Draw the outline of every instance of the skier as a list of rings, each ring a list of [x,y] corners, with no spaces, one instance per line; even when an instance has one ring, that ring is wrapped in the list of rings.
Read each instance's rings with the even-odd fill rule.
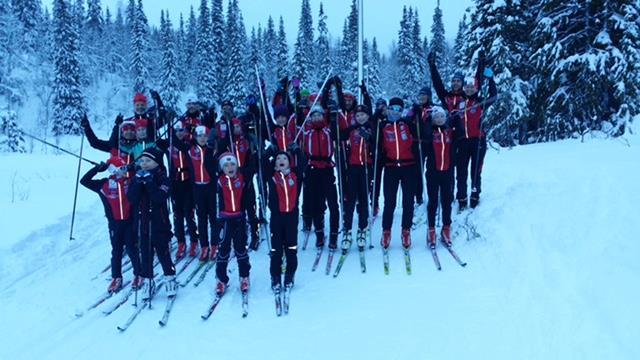
[[[270,270],[273,291],[277,293],[282,289],[282,258],[284,253],[286,260],[286,271],[284,277],[284,287],[290,290],[293,285],[298,262],[297,255],[298,202],[303,180],[304,166],[291,167],[293,155],[298,157],[300,164],[305,164],[304,154],[296,143],[291,143],[287,151],[277,150],[272,146],[265,155],[264,162],[265,175],[268,179],[269,192],[269,208],[271,213],[270,224],[271,239]],[[273,161],[268,159],[273,155]]]
[[[166,292],[169,297],[175,296],[177,291],[176,273],[169,250],[169,245],[172,235],[168,212],[167,203],[169,196],[170,182],[163,164],[163,152],[155,148],[148,148],[137,160],[139,168],[127,192],[134,218],[134,227],[137,231],[137,239],[140,246],[142,267],[141,274],[143,278],[142,293],[142,300],[151,299],[155,293],[155,284],[153,280],[153,260],[155,251],[163,270]]]
[[[131,181],[126,175],[128,171],[126,162],[121,157],[110,157],[106,163],[100,163],[87,172],[80,181],[83,186],[97,193],[102,201],[107,219],[112,250],[111,255],[111,268],[112,280],[108,288],[108,293],[115,293],[121,290],[123,285],[122,266],[123,247],[126,247],[127,254],[132,264],[134,277],[132,284],[132,289],[138,289],[142,283],[139,254],[134,236],[130,204],[127,196],[127,192]],[[108,178],[93,179],[98,173],[108,170],[110,174]]]
[[[178,243],[178,248],[176,254],[176,259],[182,259],[186,254],[185,220],[188,229],[190,240],[190,256],[196,256],[196,252],[199,236],[195,219],[195,203],[191,178],[190,159],[187,151],[180,150],[174,143],[170,151],[170,156],[172,163],[170,170],[170,177],[172,182],[171,191],[174,230]],[[191,134],[188,129],[194,122],[197,118],[179,120],[174,127],[174,131],[179,142],[186,142],[190,140]]]
[[[247,208],[255,207],[255,197],[249,195],[247,189],[248,183],[238,168],[238,159],[231,153],[226,152],[220,155],[219,166],[222,173],[217,180],[217,188],[219,211],[219,219],[223,228],[223,235],[219,242],[216,267],[216,295],[221,296],[226,290],[229,278],[226,272],[232,246],[238,263],[238,270],[240,278],[240,288],[243,293],[248,291],[250,266],[247,248],[246,213]]]
[[[99,139],[91,127],[88,117],[85,112],[81,121],[81,126],[91,147],[101,151],[110,153],[114,156],[123,158],[128,165],[134,163],[133,148],[137,141],[135,129],[135,122],[131,121],[124,121],[122,115],[117,115],[110,139],[106,140]]]
[[[432,79],[432,82],[437,95],[443,105],[445,106],[447,111],[451,112],[459,108],[459,104],[463,101],[466,95],[463,90],[464,80],[464,75],[460,72],[454,73],[451,82],[451,90],[447,91],[444,86],[436,65],[436,56],[435,52],[431,52],[428,56],[428,62]],[[476,78],[480,79],[484,71],[485,56],[484,51],[480,50],[478,56],[478,62],[476,74]]]
[[[478,96],[479,81],[482,77],[467,78],[464,85],[465,99],[459,105],[458,109],[454,111],[456,146],[456,176],[457,188],[456,199],[458,200],[459,210],[467,208],[467,180],[469,163],[471,163],[471,194],[469,204],[472,209],[479,204],[481,188],[481,174],[487,146],[486,139],[482,129],[482,117],[489,106],[496,100],[497,90],[492,71],[487,68],[483,76],[488,79],[489,87],[489,98],[486,99]]]
[[[182,141],[176,135],[173,140],[174,147],[188,154],[190,162],[189,170],[192,183],[197,217],[197,224],[200,246],[200,252],[199,261],[204,262],[215,259],[218,240],[218,235],[216,223],[216,200],[214,179],[216,174],[215,170],[216,157],[218,153],[217,143],[215,135],[204,125],[200,125],[195,128],[195,139],[188,142]],[[189,256],[196,256],[196,244],[192,242],[189,249]],[[211,249],[209,241],[209,234],[211,230]]]
[[[246,196],[251,197],[255,199],[256,195],[253,179],[257,169],[257,164],[256,145],[254,141],[246,136],[246,129],[244,123],[238,118],[232,118],[231,123],[233,134],[232,139],[234,144],[227,150],[236,156],[238,170],[243,176],[246,186]],[[259,224],[254,201],[253,206],[245,209],[249,220],[251,236],[250,248],[257,251],[260,241],[258,228]]]
[[[372,176],[372,162],[373,156],[371,152],[373,136],[369,121],[369,109],[364,105],[357,105],[355,111],[355,124],[347,128],[341,135],[345,141],[348,141],[350,150],[347,156],[348,161],[347,178],[348,190],[343,217],[343,234],[342,249],[346,251],[351,247],[352,240],[351,233],[353,214],[356,203],[358,203],[358,222],[357,243],[359,247],[364,247],[366,239],[366,229],[368,225],[368,197],[370,181],[369,176]]]
[[[450,185],[453,180],[453,167],[454,163],[453,154],[453,131],[447,121],[446,111],[437,105],[431,109],[430,117],[432,122],[428,129],[425,129],[425,151],[427,159],[426,174],[428,198],[428,246],[432,248],[436,247],[436,213],[439,203],[442,210],[442,219],[441,240],[447,246],[451,246],[451,237],[450,232],[453,195],[452,189]]]
[[[233,104],[231,100],[224,100],[221,105],[222,114],[219,119],[215,123],[215,132],[216,136],[219,140],[223,140],[228,141],[229,128],[231,127],[231,120],[236,117]]]
[[[321,250],[325,245],[324,224],[324,213],[328,205],[330,215],[330,228],[329,249],[333,250],[337,249],[337,243],[339,223],[339,217],[338,198],[334,173],[334,163],[332,158],[334,153],[333,134],[329,128],[328,117],[329,110],[324,110],[321,106],[315,105],[310,112],[310,123],[303,128],[303,141],[305,154],[308,159],[308,166],[304,178],[305,186],[303,191],[308,192],[310,212],[315,230],[316,236],[316,247]],[[303,197],[303,203],[308,202]]]
[[[391,240],[391,229],[393,221],[393,214],[395,209],[398,186],[402,186],[402,244],[405,249],[409,249],[411,245],[410,233],[412,224],[415,191],[418,172],[416,166],[418,157],[415,139],[415,127],[410,120],[402,117],[404,103],[402,99],[396,97],[390,99],[387,111],[387,122],[381,126],[380,141],[378,153],[383,159],[385,168],[384,175],[384,204],[382,224],[383,234],[381,245],[385,250],[389,247]]]
[[[433,106],[431,99],[432,95],[431,88],[427,87],[424,87],[419,90],[417,102],[412,106],[411,117],[413,117],[416,124],[417,133],[420,137],[415,141],[423,141],[423,130],[431,124],[429,124],[431,107]],[[416,205],[416,209],[422,206],[424,202],[424,193],[423,195],[424,187],[422,181],[417,181],[416,194],[415,199]],[[425,160],[421,156],[420,160]],[[419,175],[424,177],[424,174]]]

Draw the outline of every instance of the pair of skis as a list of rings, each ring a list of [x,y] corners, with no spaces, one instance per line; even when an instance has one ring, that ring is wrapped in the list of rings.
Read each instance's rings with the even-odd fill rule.
[[[443,242],[443,245],[458,264],[462,267],[466,267],[467,263],[461,260],[457,253],[455,251],[452,247],[452,245],[447,245],[447,244]],[[437,253],[435,244],[429,246],[430,251],[435,265],[437,270],[439,271],[441,270],[441,266],[439,258]]]
[[[129,279],[128,281],[124,283],[121,289],[116,292],[106,292],[99,297],[93,302],[84,310],[82,311],[76,312],[75,316],[78,318],[82,317],[86,313],[96,308],[107,300],[111,298],[115,295],[119,293],[128,286],[131,282]],[[128,289],[127,292],[128,292],[132,289]]]
[[[411,275],[412,271],[411,259],[410,254],[410,249],[408,248],[403,248],[404,260],[405,264],[405,268],[407,275]],[[389,275],[390,270],[389,261],[389,249],[387,248],[383,248],[383,263],[384,271],[385,275]]]
[[[293,286],[284,286],[284,291],[280,285],[274,289],[274,294],[276,314],[278,317],[282,316],[284,311],[284,315],[288,315],[289,311],[289,305],[290,293]]]
[[[211,316],[219,304],[221,300],[226,292],[221,294],[217,294],[205,313],[201,315],[201,320],[208,320]],[[241,291],[242,299],[242,318],[246,318],[248,315],[248,305],[249,307],[248,298],[248,291]]]
[[[350,249],[345,249],[347,250],[343,250],[341,255],[338,261],[333,277],[336,278],[339,274],[343,266],[350,251]],[[364,252],[365,248],[363,247],[359,247],[358,249],[359,255],[361,272],[366,274],[366,265],[365,254]]]
[[[316,271],[318,267],[323,253],[324,247],[318,247],[312,268],[312,272]],[[327,260],[327,264],[325,270],[325,274],[328,275],[330,274],[332,266],[332,264],[335,252],[335,249],[329,249],[329,254]]]
[[[148,299],[143,300],[142,303],[137,305],[134,311],[126,321],[121,325],[117,326],[117,328],[121,333],[127,330],[137,318],[141,311],[148,308],[151,309],[151,303],[153,299],[160,289],[164,283],[164,281],[161,281],[155,285],[156,290],[151,295]],[[177,296],[168,297],[162,319],[159,321],[161,326],[166,325],[174,302]]]

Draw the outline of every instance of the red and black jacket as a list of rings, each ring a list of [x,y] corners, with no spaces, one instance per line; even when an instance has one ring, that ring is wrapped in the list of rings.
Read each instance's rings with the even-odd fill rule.
[[[430,64],[430,71],[432,78],[432,83],[438,97],[443,105],[446,106],[446,110],[450,112],[459,109],[460,103],[463,102],[466,96],[462,89],[455,91],[448,91],[446,90],[441,77],[435,64]],[[476,79],[482,79],[485,66],[484,63],[484,59],[480,58],[478,62],[478,66],[476,72]],[[480,91],[480,83],[477,90]]]
[[[288,147],[293,141],[297,133],[296,120],[296,116],[292,114],[287,122],[284,126],[280,126],[274,125],[273,132],[271,138],[273,144],[274,142],[279,150],[286,151]]]
[[[453,147],[454,138],[453,130],[446,126],[433,126],[431,134],[427,141],[426,149],[427,165],[427,171],[448,171],[453,169],[452,149]]]
[[[127,194],[131,180],[128,178],[116,179],[112,178],[92,179],[98,172],[97,167],[91,169],[81,178],[80,183],[87,188],[97,193],[102,201],[105,211],[105,215],[109,222],[116,221],[128,221],[131,217],[131,208]]]
[[[290,172],[286,175],[279,171],[274,171],[274,160],[270,160],[265,156],[264,163],[264,173],[267,179],[269,200],[268,205],[272,216],[278,214],[298,212],[298,201],[304,176],[305,166],[292,167]],[[300,163],[304,163],[306,159],[302,151],[299,149],[292,154],[291,158],[298,157]]]
[[[477,93],[470,97],[465,98],[465,100],[459,104],[458,110],[453,112],[454,118],[454,124],[456,139],[471,139],[485,136],[482,130],[482,119],[484,114],[488,108],[495,100],[497,95],[497,91],[495,83],[493,79],[489,77],[489,98],[486,100],[478,95]]]
[[[372,147],[373,133],[368,122],[362,125],[358,124],[345,129],[344,134],[341,134],[344,140],[348,141],[348,148],[349,150],[347,160],[349,166],[364,166],[365,164],[370,165],[373,163]]]
[[[236,177],[232,178],[224,174],[219,176],[217,182],[217,189],[219,209],[219,216],[224,219],[240,218],[245,216],[245,213],[248,208],[255,206],[255,197],[249,196],[252,192],[246,191],[247,186],[251,186],[249,182],[245,181],[245,177],[242,173],[238,173]]]
[[[325,119],[321,125],[317,124],[310,125],[303,130],[303,150],[309,161],[309,165],[313,168],[320,168],[318,169],[330,168],[334,166],[332,158],[334,153],[332,137],[333,138],[332,133],[327,124],[327,114],[325,114]]]
[[[176,149],[187,157],[186,168],[188,172],[188,177],[194,184],[201,185],[207,185],[212,183],[212,177],[215,176],[215,172],[218,153],[217,148],[212,148],[207,145],[201,146],[194,140],[187,142],[179,140],[174,134],[173,144]],[[176,176],[180,175],[177,165],[173,167],[176,169]],[[175,151],[172,156],[177,156]]]
[[[395,122],[386,122],[381,124],[380,135],[380,142],[378,150],[382,157],[386,167],[400,167],[411,166],[416,164],[417,155],[415,137],[415,127],[408,120],[403,118]]]

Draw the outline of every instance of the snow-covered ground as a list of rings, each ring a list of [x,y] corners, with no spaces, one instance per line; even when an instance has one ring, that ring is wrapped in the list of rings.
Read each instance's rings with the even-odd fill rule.
[[[619,140],[564,141],[488,152],[485,170],[482,204],[468,219],[482,237],[466,239],[465,214],[455,216],[455,248],[468,266],[461,269],[443,249],[439,249],[443,270],[437,273],[425,245],[425,227],[413,232],[413,275],[405,275],[397,226],[393,233],[390,276],[383,275],[380,247],[367,252],[367,274],[360,273],[356,254],[350,255],[338,279],[310,270],[315,251],[300,252],[300,263],[289,316],[276,318],[269,287],[267,247],[252,255],[252,285],[249,317],[242,320],[235,265],[230,265],[233,288],[207,322],[199,319],[213,297],[213,271],[199,288],[189,285],[180,291],[167,328],[157,326],[166,298],[161,292],[153,310],[145,310],[125,334],[115,330],[134,310],[128,303],[109,317],[103,316],[99,308],[78,319],[73,316],[106,289],[107,277],[91,280],[108,262],[109,246],[103,210],[96,195],[81,188],[74,241],[69,241],[69,227],[77,161],[67,155],[0,155],[0,230],[0,359],[129,359],[204,358],[229,359],[443,359],[484,358],[504,359],[640,359],[640,311],[638,307],[640,267],[640,226],[638,221],[640,138],[631,136],[628,145]],[[88,150],[87,157],[99,161],[103,155]],[[380,236],[379,221],[373,234],[376,246]],[[77,149],[77,141],[68,140],[71,149]]]

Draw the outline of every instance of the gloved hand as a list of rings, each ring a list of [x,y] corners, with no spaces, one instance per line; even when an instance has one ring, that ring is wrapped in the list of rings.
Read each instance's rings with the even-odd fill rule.
[[[159,102],[160,97],[158,92],[154,90],[150,90],[151,97],[157,102]]]
[[[298,77],[294,77],[291,82],[294,89],[300,89],[301,83],[300,79]]]
[[[293,152],[297,152],[300,148],[299,144],[295,142],[293,142],[287,146],[287,150],[293,153]]]
[[[140,170],[136,173],[135,177],[136,181],[145,184],[151,179],[151,173],[147,171],[144,170]]]
[[[116,116],[115,123],[118,126],[120,126],[124,120],[123,115],[121,114],[119,114]]]
[[[478,53],[478,59],[480,60],[484,60],[485,58],[485,53],[483,49],[480,49]]]
[[[485,68],[485,69],[483,74],[485,78],[493,78],[494,74],[491,68]]]
[[[365,83],[364,79],[360,82],[362,83],[358,85],[359,88],[363,94],[367,92],[366,84]]]
[[[436,55],[434,51],[431,51],[428,55],[428,59],[427,57],[428,63],[430,65],[435,65],[436,61]]]
[[[86,129],[90,127],[90,124],[86,113],[84,113],[80,123],[81,127],[86,130]]]
[[[338,87],[342,87],[342,82],[341,78],[337,75],[335,77],[334,75],[333,81],[334,79],[334,84]]]
[[[289,81],[288,76],[286,76],[281,79],[280,80],[280,85],[282,89],[286,90],[288,87]]]
[[[104,162],[101,162],[95,166],[95,169],[99,172],[103,172],[107,170],[109,166],[108,164]]]

